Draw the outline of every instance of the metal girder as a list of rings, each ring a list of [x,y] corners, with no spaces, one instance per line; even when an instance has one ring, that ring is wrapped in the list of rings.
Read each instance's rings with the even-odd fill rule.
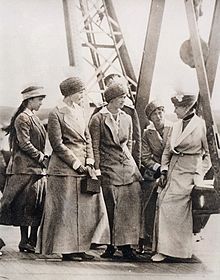
[[[202,51],[199,33],[194,9],[193,0],[185,0],[186,13],[188,21],[189,28],[190,34],[190,38],[197,75],[199,85],[201,101],[203,112],[204,118],[206,123],[207,133],[207,137],[212,164],[214,172],[215,179],[215,183],[214,185],[217,191],[220,192],[220,166],[218,145],[216,137],[217,137],[217,130],[214,121],[211,108],[210,101],[210,92],[209,87],[205,65]]]
[[[152,0],[151,5],[146,36],[143,53],[137,90],[135,107],[136,107],[139,116],[142,132],[146,125],[146,116],[144,110],[149,100],[154,70],[155,64],[158,45],[163,15],[165,3],[165,0]]]

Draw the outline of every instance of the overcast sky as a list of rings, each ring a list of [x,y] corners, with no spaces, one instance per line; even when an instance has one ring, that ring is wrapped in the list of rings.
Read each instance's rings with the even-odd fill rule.
[[[60,96],[58,84],[66,77],[69,70],[63,13],[62,0],[0,0],[0,39],[1,43],[0,60],[0,97],[1,105],[12,106],[19,106],[21,99],[20,91],[32,83],[43,85],[48,95],[43,107],[50,107],[55,105]],[[173,94],[175,87],[189,92],[198,91],[197,79],[195,70],[184,64],[179,57],[179,50],[182,43],[189,38],[185,9],[183,0],[166,0],[166,4],[165,9],[158,53],[152,88],[152,98],[156,96],[160,96],[170,109],[169,97]],[[137,76],[138,77],[142,54],[149,12],[150,0],[114,0],[115,7],[131,58]],[[203,0],[203,10],[204,14],[199,20],[200,35],[206,41],[208,41],[214,0]],[[213,107],[217,110],[219,102],[220,80],[218,77],[214,88],[213,99]],[[219,69],[217,75],[219,77]]]

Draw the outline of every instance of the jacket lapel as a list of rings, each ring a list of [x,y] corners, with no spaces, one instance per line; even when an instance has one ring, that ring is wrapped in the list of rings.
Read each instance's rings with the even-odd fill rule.
[[[176,125],[177,130],[176,139],[173,147],[175,147],[179,145],[188,135],[194,131],[197,126],[197,124],[198,116],[195,115],[191,120],[183,131],[182,130],[182,120],[179,122],[178,127]]]
[[[66,124],[70,129],[75,131],[76,132],[86,141],[84,133],[85,132],[80,125],[80,124],[77,118],[71,110],[66,106],[62,107],[58,107],[59,112],[63,115],[63,119]]]
[[[110,114],[107,113],[105,118],[105,122],[106,126],[110,129],[113,139],[116,144],[120,144],[119,141],[119,136],[118,138],[116,127],[110,115]]]

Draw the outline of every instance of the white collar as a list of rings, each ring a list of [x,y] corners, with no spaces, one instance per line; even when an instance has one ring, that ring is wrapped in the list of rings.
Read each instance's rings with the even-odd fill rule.
[[[25,110],[23,112],[27,114],[29,116],[33,116],[34,114],[29,108],[25,108]]]
[[[108,113],[107,114],[113,115],[112,114],[108,109],[106,105],[105,107],[103,107],[100,111],[100,113],[104,114]],[[118,114],[124,113],[120,108]]]

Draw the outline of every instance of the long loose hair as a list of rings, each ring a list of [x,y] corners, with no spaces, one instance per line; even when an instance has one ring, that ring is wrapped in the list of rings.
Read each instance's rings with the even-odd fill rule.
[[[14,126],[15,121],[19,114],[23,112],[27,106],[28,102],[28,99],[22,102],[15,113],[12,117],[10,121],[10,123],[4,130],[6,133],[6,135],[9,135],[9,147],[11,151],[13,149],[13,145],[16,139],[16,135],[15,124]]]

